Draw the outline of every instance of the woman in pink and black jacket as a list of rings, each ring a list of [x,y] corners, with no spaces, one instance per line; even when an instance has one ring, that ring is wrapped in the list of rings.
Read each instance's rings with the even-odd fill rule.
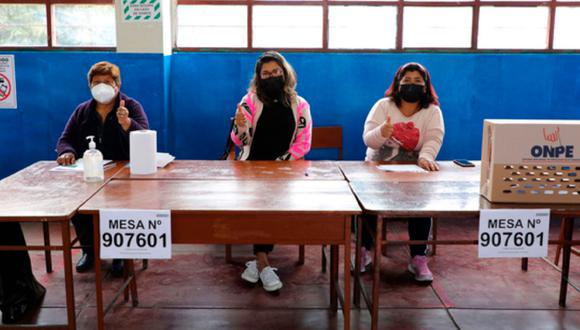
[[[296,160],[301,159],[309,152],[311,144],[312,123],[308,102],[296,94],[296,76],[292,67],[280,53],[269,51],[261,55],[256,64],[254,75],[247,93],[237,107],[235,122],[231,134],[231,138],[240,149],[237,160]],[[254,245],[255,260],[246,263],[246,268],[240,277],[245,280],[252,283],[256,283],[260,280],[266,291],[276,291],[282,287],[282,283],[275,272],[275,268],[270,267],[267,254],[273,250],[273,245]]]

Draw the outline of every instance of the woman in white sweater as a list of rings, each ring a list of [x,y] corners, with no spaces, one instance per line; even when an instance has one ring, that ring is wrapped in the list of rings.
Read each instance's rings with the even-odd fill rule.
[[[366,119],[363,136],[364,141],[367,146],[366,161],[384,161],[415,162],[421,167],[429,171],[435,171],[440,170],[435,160],[441,147],[444,135],[444,124],[436,93],[432,85],[429,73],[420,63],[408,63],[399,68],[391,85],[385,93],[385,97],[376,102]],[[432,281],[433,277],[427,265],[426,245],[410,245],[411,260],[408,269],[414,276],[417,281]],[[408,222],[409,236],[411,240],[428,240],[431,224],[430,218],[410,218]],[[363,230],[361,264],[363,270],[369,266],[371,258],[369,251],[373,245],[372,239],[367,230]],[[375,228],[374,217],[365,217],[364,221],[371,230]]]

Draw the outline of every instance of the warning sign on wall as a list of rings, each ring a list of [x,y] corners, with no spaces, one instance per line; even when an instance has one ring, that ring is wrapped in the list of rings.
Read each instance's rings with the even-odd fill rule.
[[[126,22],[157,21],[161,21],[161,5],[160,0],[123,0],[123,20]]]
[[[14,64],[14,55],[0,55],[0,109],[17,109],[16,86]]]

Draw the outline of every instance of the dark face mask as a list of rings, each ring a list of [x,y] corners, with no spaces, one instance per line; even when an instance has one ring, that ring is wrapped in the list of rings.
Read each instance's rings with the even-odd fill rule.
[[[414,103],[419,101],[423,99],[426,95],[424,90],[425,86],[421,85],[413,84],[401,84],[400,87],[399,94],[401,98],[405,101],[410,103]]]
[[[272,77],[265,79],[259,79],[259,87],[269,98],[274,99],[279,99],[282,94],[284,86],[284,76],[278,76],[276,77]]]

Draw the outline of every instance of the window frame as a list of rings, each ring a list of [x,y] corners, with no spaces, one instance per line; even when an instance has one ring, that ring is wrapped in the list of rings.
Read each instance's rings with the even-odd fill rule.
[[[372,1],[364,0],[360,1],[352,0],[256,0],[177,0],[176,5],[247,5],[247,47],[242,48],[212,47],[178,47],[174,44],[174,51],[181,52],[205,52],[209,51],[222,52],[243,51],[258,52],[268,50],[267,48],[254,47],[252,25],[253,7],[258,5],[283,6],[299,6],[310,5],[321,6],[323,14],[322,31],[322,47],[302,49],[292,48],[277,48],[277,50],[289,52],[302,52],[333,53],[337,52],[352,53],[405,53],[422,52],[447,53],[580,53],[580,49],[554,49],[555,12],[558,7],[580,7],[580,1],[559,1],[555,0],[533,1],[484,1],[480,0],[462,1],[421,1],[387,0]],[[547,44],[547,49],[478,49],[479,17],[481,7],[537,7],[539,6],[548,7]],[[351,49],[329,48],[329,10],[331,6],[392,6],[397,7],[396,40],[394,49]],[[471,46],[462,48],[421,47],[403,48],[403,32],[404,10],[407,7],[472,7]],[[176,34],[178,28],[176,23]]]
[[[554,37],[556,9],[563,7],[580,8],[580,1],[561,1],[555,0],[533,1],[484,1],[480,0],[462,1],[421,1],[387,0],[372,1],[340,0],[176,0],[174,11],[180,5],[238,5],[247,6],[247,47],[238,48],[220,47],[176,47],[176,35],[173,39],[173,51],[178,52],[199,52],[206,51],[225,52],[248,51],[255,52],[268,50],[268,48],[258,48],[253,46],[253,32],[252,27],[253,7],[258,5],[281,6],[321,6],[323,15],[322,30],[322,48],[276,48],[281,51],[293,52],[366,53],[405,53],[422,52],[447,53],[580,53],[580,49],[554,49]],[[494,7],[534,7],[541,6],[548,7],[548,22],[547,49],[478,49],[479,14],[481,7]],[[396,40],[394,49],[353,49],[329,48],[329,10],[330,6],[394,6],[397,10]],[[403,47],[403,29],[404,11],[405,7],[472,7],[471,46],[465,48]],[[44,4],[47,18],[47,46],[1,46],[0,50],[65,50],[72,51],[114,51],[117,47],[66,47],[53,45],[52,5],[59,4],[108,4],[115,5],[115,0],[4,0],[2,4]],[[175,21],[173,30],[177,33],[177,22]]]
[[[52,6],[58,4],[104,4],[115,5],[114,0],[4,0],[1,4],[44,4],[46,12],[47,36],[47,46],[0,46],[0,50],[4,51],[31,50],[47,50],[70,51],[114,51],[117,47],[97,47],[93,46],[89,47],[79,47],[57,46],[53,45],[53,16]]]

